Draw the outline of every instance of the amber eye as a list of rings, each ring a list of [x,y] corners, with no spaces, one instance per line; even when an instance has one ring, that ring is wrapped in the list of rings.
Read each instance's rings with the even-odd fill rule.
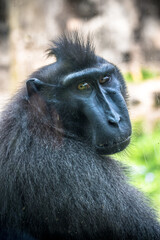
[[[102,78],[98,81],[100,82],[98,83],[103,84],[109,81],[110,80],[110,76],[106,76]]]
[[[88,90],[90,87],[91,86],[87,83],[82,83],[78,84],[78,89],[81,90]]]

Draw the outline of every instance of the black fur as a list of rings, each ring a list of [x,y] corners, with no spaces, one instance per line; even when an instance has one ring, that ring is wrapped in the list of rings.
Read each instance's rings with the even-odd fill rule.
[[[96,57],[94,52],[94,48],[89,36],[88,37],[85,41],[81,34],[80,35],[77,31],[72,33],[68,33],[64,34],[60,37],[57,40],[53,41],[53,44],[50,49],[47,50],[49,56],[55,55],[57,60],[58,61],[62,61],[68,65],[70,65],[76,69],[73,70],[77,70],[89,67],[96,63]]]
[[[73,112],[74,100],[70,108],[59,96],[65,96],[62,91],[64,87],[60,88],[60,79],[69,72],[73,72],[103,63],[103,59],[95,56],[93,48],[88,39],[86,44],[76,35],[61,38],[50,52],[56,55],[58,62],[45,67],[31,75],[49,85],[40,85],[28,96],[26,87],[20,90],[3,113],[1,118],[0,129],[0,213],[1,239],[17,239],[28,240],[33,238],[41,240],[73,239],[86,240],[90,239],[95,240],[101,239],[156,240],[160,239],[160,226],[153,211],[149,206],[148,202],[139,191],[129,185],[122,165],[108,156],[104,157],[97,153],[88,135],[84,137],[82,130],[91,131],[85,117],[77,111]],[[126,97],[125,82],[116,68],[116,73],[121,84],[122,95]]]

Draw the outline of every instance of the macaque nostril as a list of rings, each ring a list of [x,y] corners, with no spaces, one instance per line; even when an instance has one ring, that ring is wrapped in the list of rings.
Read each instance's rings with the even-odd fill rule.
[[[112,125],[118,125],[118,124],[120,121],[120,116],[114,117],[110,116],[109,118],[108,116],[108,123]]]

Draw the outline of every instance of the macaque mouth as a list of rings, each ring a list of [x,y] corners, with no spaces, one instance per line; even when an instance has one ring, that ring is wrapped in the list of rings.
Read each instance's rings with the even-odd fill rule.
[[[103,155],[107,155],[117,153],[123,150],[127,147],[130,142],[131,135],[130,137],[129,135],[126,139],[122,139],[124,140],[118,142],[114,141],[111,143],[107,143],[101,144],[103,143],[96,145],[96,150],[99,154]]]

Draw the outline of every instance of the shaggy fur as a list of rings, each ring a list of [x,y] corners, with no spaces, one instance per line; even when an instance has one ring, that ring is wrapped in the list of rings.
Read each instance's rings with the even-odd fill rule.
[[[124,172],[124,170],[120,163],[108,157],[104,157],[97,154],[90,143],[79,138],[66,137],[63,127],[63,122],[59,122],[57,118],[56,112],[47,105],[44,99],[36,95],[32,99],[28,99],[25,87],[13,99],[2,115],[0,126],[0,213],[1,239],[12,239],[32,240],[32,237],[38,240],[55,240],[59,239],[88,240],[109,239],[148,240],[156,240],[160,239],[160,226],[153,211],[148,205],[147,200],[133,187],[128,184]],[[93,64],[96,58],[88,41],[86,45],[82,44],[78,37],[73,39],[73,35],[72,38],[62,38],[51,51],[59,59],[67,61],[71,66],[71,61],[76,64],[81,60],[80,66]],[[50,83],[58,84],[56,74],[62,67],[54,64],[46,67],[33,74],[35,76],[41,80]],[[77,48],[78,54],[74,55]],[[55,100],[54,105],[59,104]],[[53,73],[55,77],[53,82]]]
[[[75,67],[76,68],[75,70],[86,68],[91,66],[95,63],[96,59],[96,58],[93,45],[89,36],[88,37],[85,42],[83,37],[77,32],[71,32],[73,33],[68,33],[64,34],[60,37],[57,40],[53,41],[53,47],[52,45],[50,49],[48,49],[48,55],[50,56],[55,55],[57,61],[62,61]]]

